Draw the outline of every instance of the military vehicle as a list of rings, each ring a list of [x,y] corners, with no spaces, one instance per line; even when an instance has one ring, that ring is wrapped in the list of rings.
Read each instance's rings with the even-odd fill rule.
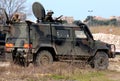
[[[65,24],[58,20],[60,17],[53,19],[51,18],[53,13],[54,12],[50,12],[50,17],[48,14],[46,19],[46,15],[44,7],[40,4],[41,3],[35,2],[33,5],[33,12],[35,16],[37,19],[37,23],[31,22],[32,21],[20,22],[15,22],[15,21],[4,27],[6,32],[5,52],[6,60],[13,61],[14,63],[18,63],[26,66],[31,62],[38,66],[41,66],[50,64],[54,62],[54,61],[69,60],[83,60],[88,62],[93,68],[102,69],[107,69],[109,63],[108,59],[110,58],[114,58],[115,55],[114,54],[115,46],[110,44],[109,44],[99,41],[94,40],[94,39],[88,27],[84,24],[80,22],[78,22],[75,24]]]

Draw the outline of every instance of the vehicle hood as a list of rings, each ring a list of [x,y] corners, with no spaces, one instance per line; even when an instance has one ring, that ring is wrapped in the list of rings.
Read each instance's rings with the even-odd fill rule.
[[[95,48],[100,49],[109,49],[110,44],[104,42],[99,40],[95,40],[94,45]]]

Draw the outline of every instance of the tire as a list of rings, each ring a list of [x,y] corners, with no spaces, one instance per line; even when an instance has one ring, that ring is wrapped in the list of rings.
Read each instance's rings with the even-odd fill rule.
[[[107,69],[109,64],[108,55],[104,52],[97,52],[97,53],[94,58],[93,63],[95,64],[93,64],[95,69],[103,70]]]
[[[42,51],[37,55],[35,65],[40,66],[44,66],[49,65],[53,63],[53,57],[49,51]]]

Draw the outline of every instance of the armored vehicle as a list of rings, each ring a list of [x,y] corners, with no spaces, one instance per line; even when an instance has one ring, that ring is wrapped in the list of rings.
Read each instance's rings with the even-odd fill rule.
[[[114,54],[115,46],[99,41],[94,40],[94,39],[88,27],[84,24],[79,22],[75,24],[63,24],[60,20],[59,22],[58,18],[54,20],[50,18],[44,18],[46,17],[44,8],[43,7],[40,3],[36,2],[33,5],[33,12],[37,19],[37,23],[31,22],[32,21],[20,22],[13,22],[8,26],[6,27],[7,31],[6,37],[5,50],[6,59],[10,61],[12,60],[13,61],[16,63],[18,63],[22,64],[26,66],[27,65],[31,62],[38,66],[41,65],[47,65],[53,63],[54,61],[67,60],[85,60],[93,67],[99,69],[107,69],[109,63],[108,59],[114,57]]]

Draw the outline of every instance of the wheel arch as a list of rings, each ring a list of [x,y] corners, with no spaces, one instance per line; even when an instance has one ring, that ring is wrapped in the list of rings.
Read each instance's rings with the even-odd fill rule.
[[[93,56],[94,56],[98,53],[96,52],[105,52],[108,56],[109,58],[109,50],[107,49],[98,49],[94,52]]]
[[[109,50],[107,49],[96,49],[93,53],[93,54],[90,58],[89,56],[88,62],[91,62],[93,58],[94,58],[98,51],[99,52],[105,52],[108,56],[109,57],[110,57],[109,52]]]
[[[39,53],[40,52],[46,50],[44,51],[49,51],[53,57],[54,62],[56,59],[56,53],[53,47],[40,47],[38,51],[34,54],[33,59],[34,61]]]

